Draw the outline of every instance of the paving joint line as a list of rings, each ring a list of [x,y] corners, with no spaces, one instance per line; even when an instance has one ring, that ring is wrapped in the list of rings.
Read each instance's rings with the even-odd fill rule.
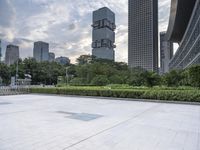
[[[62,149],[65,150],[66,150],[75,146],[88,140],[101,134],[106,132],[107,131],[108,131],[121,125],[130,121],[131,120],[135,119],[140,116],[159,106],[162,104],[158,104],[156,105],[151,107],[146,110],[143,111],[131,117],[130,118],[120,122],[110,127],[96,133],[77,142],[74,143]]]

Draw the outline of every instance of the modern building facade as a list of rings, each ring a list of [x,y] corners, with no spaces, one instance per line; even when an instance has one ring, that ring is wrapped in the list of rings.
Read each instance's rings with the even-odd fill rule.
[[[169,63],[173,56],[173,43],[169,41],[167,41],[166,36],[166,32],[161,32],[160,35],[160,73],[161,75],[166,73],[169,72]]]
[[[200,12],[200,0],[190,0],[186,1],[182,0],[172,0],[171,3],[171,11],[169,24],[167,33],[166,38],[171,41],[179,44],[179,47],[176,52],[174,56],[171,60],[169,66],[171,70],[174,69],[184,69],[191,66],[196,64],[200,64]]]
[[[7,45],[5,57],[5,64],[9,65],[13,64],[18,61],[19,57],[19,47],[15,45]]]
[[[55,61],[55,54],[51,52],[49,54],[49,62],[51,62]]]
[[[48,61],[49,59],[49,44],[41,41],[36,42],[34,44],[33,55],[37,62]]]
[[[128,64],[130,68],[140,67],[146,70],[151,71],[158,72],[158,0],[130,0],[128,1],[129,13],[129,20],[128,27],[129,25],[128,34],[129,32],[128,39]]]
[[[103,7],[93,12],[93,21],[92,28],[93,26],[92,37],[92,55],[97,57],[98,58],[105,59],[114,60],[115,56],[115,53],[114,48],[116,48],[115,44],[114,46],[115,40],[115,32],[114,32],[116,28],[115,21],[115,15],[109,8],[105,7]]]
[[[67,57],[61,57],[63,56],[56,58],[56,60],[55,61],[60,64],[62,65],[66,65],[70,64],[70,59]]]

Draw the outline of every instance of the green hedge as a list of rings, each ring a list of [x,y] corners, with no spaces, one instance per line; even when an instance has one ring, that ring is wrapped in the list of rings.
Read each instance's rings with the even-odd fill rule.
[[[169,90],[141,89],[108,89],[92,88],[76,87],[78,88],[70,87],[66,88],[32,88],[30,89],[31,93],[53,94],[67,95],[71,95],[90,96],[94,96],[109,97],[124,98],[143,99],[162,100],[179,101],[196,102],[200,102],[200,90]]]

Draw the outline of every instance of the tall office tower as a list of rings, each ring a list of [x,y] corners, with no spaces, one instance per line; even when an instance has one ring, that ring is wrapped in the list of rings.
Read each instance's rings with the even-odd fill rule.
[[[115,40],[115,32],[114,32],[116,28],[115,21],[115,15],[109,8],[105,7],[103,7],[93,12],[93,21],[92,28],[93,26],[92,41],[92,55],[97,57],[98,58],[105,59],[114,60],[115,56],[114,48],[116,48],[115,44],[114,46]]]
[[[41,41],[37,41],[39,42],[35,42],[34,45],[33,55],[37,62],[48,61],[49,59],[49,44]]]
[[[158,0],[129,0],[129,21],[128,25],[129,27],[128,34],[129,32],[128,40],[129,44],[128,45],[128,64],[130,68],[140,67],[149,71],[153,71],[158,72]]]
[[[51,52],[49,54],[49,62],[51,62],[55,61],[55,54]]]
[[[0,61],[1,63],[2,52],[1,43],[1,39],[0,41]]]
[[[7,45],[5,57],[5,62],[8,66],[9,65],[13,64],[18,61],[19,57],[19,47],[14,45]]]
[[[166,36],[166,32],[161,32],[160,35],[160,73],[161,75],[166,73],[169,72],[169,65],[171,58],[172,60],[173,54],[173,43],[169,41],[167,41]]]

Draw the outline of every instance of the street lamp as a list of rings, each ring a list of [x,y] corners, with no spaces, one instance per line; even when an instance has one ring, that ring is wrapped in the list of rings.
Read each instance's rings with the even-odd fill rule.
[[[20,60],[17,60],[16,73],[16,83],[18,79],[18,61]]]
[[[68,69],[71,67],[66,67],[66,75],[67,83],[67,87],[69,84],[69,78]]]

